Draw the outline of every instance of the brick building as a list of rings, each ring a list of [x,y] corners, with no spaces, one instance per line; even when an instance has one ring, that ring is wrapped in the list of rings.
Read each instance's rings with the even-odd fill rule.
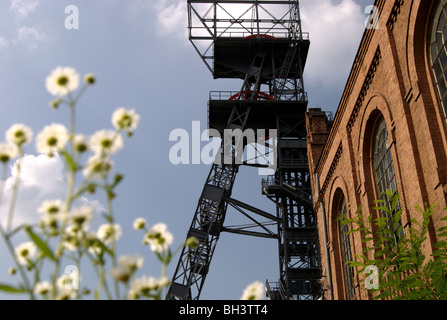
[[[318,219],[323,278],[326,299],[371,299],[370,292],[360,285],[360,275],[343,263],[361,250],[361,240],[358,233],[347,235],[346,230],[337,219],[340,212],[345,212],[349,218],[361,205],[364,215],[378,216],[374,202],[385,189],[396,189],[400,196],[400,205],[403,210],[402,223],[407,228],[409,219],[419,217],[415,205],[437,204],[428,239],[424,245],[424,250],[429,256],[433,251],[433,244],[437,241],[435,232],[441,225],[440,217],[447,205],[447,127],[446,123],[447,105],[447,0],[377,0],[375,4],[379,11],[378,25],[374,28],[366,29],[362,39],[333,122],[329,122],[324,112],[319,109],[309,109],[306,117],[308,134],[308,156],[312,175],[311,179],[315,212]]]

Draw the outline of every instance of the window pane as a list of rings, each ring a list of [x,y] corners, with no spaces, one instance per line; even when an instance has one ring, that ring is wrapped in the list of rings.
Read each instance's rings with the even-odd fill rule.
[[[442,102],[445,113],[447,114],[447,95],[445,98],[444,96],[443,102]]]
[[[438,23],[438,28],[436,29],[440,30],[443,30],[446,25],[446,18],[444,12],[442,11],[440,15]]]
[[[447,93],[447,86],[444,78],[447,66],[446,39],[447,41],[447,5],[445,0],[443,1],[439,1],[438,16],[434,18],[432,26],[430,53],[433,69],[433,73],[435,77],[439,95],[445,115],[447,115],[446,111],[447,109],[446,97]]]
[[[444,77],[441,77],[441,78],[438,83],[439,92],[441,100],[443,98],[445,94],[447,89],[444,79]]]
[[[437,59],[439,51],[438,46],[436,42],[433,42],[431,46],[431,52],[432,62],[435,62]]]
[[[447,56],[445,50],[445,48],[443,48],[440,53],[439,59],[440,59],[443,70],[445,70],[447,67]]]
[[[375,155],[374,159],[375,177],[376,184],[378,193],[377,197],[388,202],[387,196],[383,193],[388,190],[392,192],[397,192],[397,187],[391,151],[387,143],[387,130],[384,118],[383,117],[377,122],[375,138],[380,141],[374,141],[375,150],[374,151]],[[392,230],[395,236],[394,239],[398,240],[402,236],[396,234],[396,231],[402,223],[400,223],[395,230]],[[398,201],[396,208],[393,210],[400,210],[400,205]],[[389,219],[393,217],[396,211],[390,213]],[[392,229],[393,225],[391,222],[390,229]]]
[[[443,40],[444,44],[445,44],[447,37],[447,25],[444,25],[443,30]]]
[[[352,252],[350,239],[349,232],[349,227],[347,224],[343,224],[340,220],[339,226],[340,236],[341,251],[341,255],[343,260],[343,267],[346,293],[346,297],[348,300],[352,299],[355,294],[354,276],[354,272],[353,268],[347,263],[352,260]],[[345,198],[343,197],[339,211],[340,215],[347,218],[347,208]]]
[[[433,67],[435,74],[436,80],[438,81],[442,75],[443,74],[443,70],[438,60],[435,60],[434,66]]]

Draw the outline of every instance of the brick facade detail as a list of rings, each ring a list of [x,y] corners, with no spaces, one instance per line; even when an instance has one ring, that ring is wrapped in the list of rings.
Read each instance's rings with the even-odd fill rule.
[[[329,299],[332,291],[332,299],[347,299],[340,248],[339,229],[337,219],[340,201],[343,196],[347,204],[348,216],[354,214],[361,205],[364,215],[377,216],[374,200],[379,198],[372,163],[373,131],[376,120],[383,115],[388,132],[388,143],[390,147],[401,205],[404,211],[402,222],[405,227],[411,218],[419,219],[416,205],[436,204],[436,212],[433,216],[430,235],[424,246],[425,253],[429,256],[437,239],[434,231],[442,225],[440,219],[447,204],[447,129],[445,117],[434,81],[430,64],[429,47],[431,23],[438,1],[426,0],[401,0],[391,1],[377,0],[375,4],[380,12],[379,23],[376,29],[366,29],[361,42],[334,119],[331,123],[321,109],[309,109],[306,115],[308,154],[311,173],[313,200],[319,227],[323,277],[322,281],[325,288],[325,298]],[[370,292],[360,285],[359,273],[355,272],[356,299],[372,299]],[[352,255],[360,253],[363,244],[357,234],[351,235]]]

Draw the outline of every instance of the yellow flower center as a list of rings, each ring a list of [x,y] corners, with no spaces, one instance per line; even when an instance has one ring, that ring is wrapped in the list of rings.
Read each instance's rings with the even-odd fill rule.
[[[68,84],[69,80],[67,76],[62,76],[58,78],[57,81],[58,85],[62,86],[66,86]]]

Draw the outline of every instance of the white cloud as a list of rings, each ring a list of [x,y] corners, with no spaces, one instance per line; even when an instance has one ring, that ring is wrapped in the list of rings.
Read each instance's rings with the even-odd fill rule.
[[[30,13],[34,12],[37,7],[40,3],[36,0],[12,0],[9,10],[12,12],[19,21],[23,21]]]
[[[14,225],[25,223],[34,223],[38,221],[37,209],[44,200],[61,198],[64,199],[65,195],[64,191],[65,187],[63,172],[63,164],[61,159],[57,156],[50,158],[44,155],[37,156],[31,155],[26,155],[23,159],[21,174],[21,181],[19,185],[18,194],[14,215]],[[2,224],[5,225],[12,193],[12,189],[17,175],[17,171],[15,165],[11,168],[11,176],[6,180],[4,193],[0,207],[0,215]]]
[[[187,22],[187,18],[186,1],[178,1],[174,2],[165,0],[163,1],[159,1],[156,6],[158,11],[159,31],[162,35],[165,34],[177,34],[182,37],[186,34]]]
[[[363,12],[361,6],[357,4],[352,0],[343,0],[336,5],[330,0],[316,0],[311,2],[302,2],[301,11],[303,30],[310,33],[310,37],[311,45],[308,60],[306,67],[305,81],[317,85],[323,89],[327,89],[336,86],[337,88],[345,83],[355,55],[365,28],[365,22],[366,16]]]
[[[154,14],[155,12],[155,21],[152,23],[159,37],[173,36],[183,40],[187,39],[187,14],[186,1],[182,0],[134,0],[129,2],[129,7],[133,18],[133,15],[139,15],[144,14],[146,18]]]
[[[0,49],[7,48],[9,45],[9,40],[6,38],[0,36]]]
[[[36,209],[41,205],[44,200],[59,199],[64,200],[66,196],[67,184],[66,185],[64,166],[62,159],[56,154],[54,157],[50,158],[45,155],[33,156],[35,155],[26,155],[23,159],[21,174],[21,179],[18,191],[18,195],[14,215],[13,226],[17,226],[24,223],[36,223],[40,219]],[[6,180],[4,193],[0,207],[0,222],[5,226],[12,194],[12,190],[17,173],[15,166],[11,166],[11,176]],[[84,196],[79,199],[75,204],[88,205],[94,208],[95,212],[99,213],[105,211],[104,206],[97,200],[91,199]]]
[[[12,34],[7,37],[0,37],[0,49],[21,45],[32,50],[37,48],[41,44],[51,40],[49,33],[45,31],[42,25],[26,26],[23,21],[31,14],[35,11],[39,4],[38,0],[12,0],[9,9],[10,14],[16,23],[15,34]]]
[[[329,89],[341,86],[345,83],[362,35],[365,29],[366,14],[362,11],[362,7],[353,0],[316,0],[312,1],[301,1],[300,6],[303,30],[310,33],[311,46],[306,67],[305,82],[323,89]],[[180,0],[136,0],[140,9],[155,10],[156,14],[156,28],[158,36],[166,36],[177,35],[182,39],[187,39],[187,14],[186,1]],[[237,6],[230,4],[226,4],[226,9],[237,17],[246,10],[248,6]],[[267,10],[276,15],[275,5],[268,6],[264,5]],[[201,7],[196,3],[195,8],[201,9],[205,12],[209,9],[209,5]]]
[[[17,29],[17,31],[16,38],[12,40],[14,44],[25,43],[30,49],[34,49],[38,47],[39,43],[41,43],[49,40],[49,36],[39,27],[35,26],[36,27],[25,27],[25,26]]]

